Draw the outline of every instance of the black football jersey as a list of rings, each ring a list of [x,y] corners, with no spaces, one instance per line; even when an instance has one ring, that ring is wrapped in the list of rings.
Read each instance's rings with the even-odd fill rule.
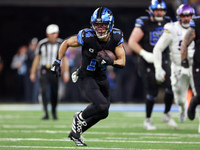
[[[196,17],[190,21],[190,27],[194,28],[195,30],[195,32],[196,36],[194,40],[195,44],[195,48],[194,57],[193,55],[194,62],[196,62],[200,63],[200,17],[198,16]]]
[[[90,76],[100,80],[106,79],[106,73],[107,65],[102,65],[96,61],[98,60],[95,58],[97,57],[97,53],[102,50],[109,50],[115,53],[115,47],[119,45],[124,42],[123,34],[121,30],[116,28],[113,28],[107,41],[108,42],[103,42],[99,41],[94,32],[92,29],[84,29],[79,31],[78,36],[78,41],[82,46],[82,62],[80,71],[79,76],[81,78],[88,77]]]
[[[151,21],[150,17],[148,16],[143,16],[136,19],[135,27],[137,27],[141,28],[144,34],[143,38],[141,39],[140,44],[142,47],[142,48],[146,50],[146,51],[153,52],[153,49],[158,40],[162,34],[164,30],[164,28],[163,28],[165,24],[171,21],[170,17],[165,16],[163,20],[164,21],[159,22],[155,22]]]

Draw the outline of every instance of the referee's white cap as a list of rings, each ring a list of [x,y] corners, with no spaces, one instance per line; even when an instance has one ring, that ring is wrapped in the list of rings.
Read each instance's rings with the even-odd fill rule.
[[[54,24],[51,24],[47,26],[46,31],[47,34],[50,34],[59,32],[59,28],[58,25]]]

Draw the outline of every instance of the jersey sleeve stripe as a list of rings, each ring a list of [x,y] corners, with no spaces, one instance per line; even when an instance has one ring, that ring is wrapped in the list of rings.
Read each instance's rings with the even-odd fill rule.
[[[117,46],[124,42],[124,38],[122,37],[120,41],[118,42]]]
[[[80,32],[79,30],[78,37],[77,36],[79,44],[84,45],[84,40],[83,42],[82,36],[83,30],[81,30]]]

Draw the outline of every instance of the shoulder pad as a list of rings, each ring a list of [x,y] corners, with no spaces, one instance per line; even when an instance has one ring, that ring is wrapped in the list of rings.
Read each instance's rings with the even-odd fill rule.
[[[116,28],[113,28],[112,33],[113,31],[113,36],[114,40],[118,42],[118,44],[116,45],[118,45],[124,42],[123,33],[120,29]]]
[[[94,31],[92,29],[88,28],[84,29],[83,29],[79,31],[78,36],[78,42],[82,45],[84,45],[84,42],[86,38],[94,37],[95,35],[94,36]]]
[[[190,27],[195,28],[196,26],[194,19],[195,20],[198,18],[194,18],[190,20]]]
[[[172,22],[171,17],[169,16],[164,16],[164,20],[165,19],[169,21]]]
[[[167,33],[171,33],[172,28],[173,30],[174,23],[172,22],[168,22],[170,23],[166,23],[164,26],[164,32]]]
[[[196,19],[200,18],[200,16],[196,16],[192,19]]]
[[[145,25],[145,23],[143,23],[147,20],[149,20],[149,17],[147,16],[142,16],[138,18],[137,18],[135,23],[135,27],[141,27]]]
[[[144,19],[149,19],[149,17],[147,16],[142,16],[139,18]]]

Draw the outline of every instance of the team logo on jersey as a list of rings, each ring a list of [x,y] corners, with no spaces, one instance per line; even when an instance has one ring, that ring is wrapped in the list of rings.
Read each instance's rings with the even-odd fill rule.
[[[166,33],[170,33],[171,32],[167,29],[164,29],[165,34]]]
[[[89,52],[92,53],[94,53],[94,49],[90,48],[89,47]]]
[[[177,35],[180,36],[182,35],[182,32],[181,31],[177,31]]]

